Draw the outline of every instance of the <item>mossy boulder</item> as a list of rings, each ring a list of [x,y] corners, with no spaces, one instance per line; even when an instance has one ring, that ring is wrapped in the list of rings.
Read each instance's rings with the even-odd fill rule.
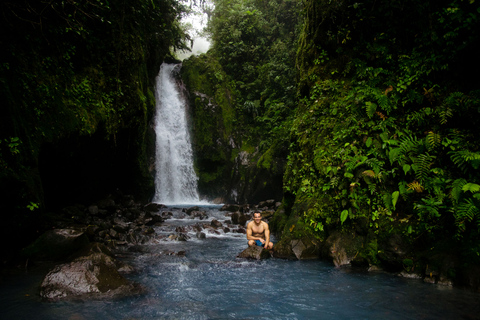
[[[40,288],[40,296],[47,300],[59,300],[75,298],[92,299],[119,297],[140,293],[144,290],[137,284],[131,283],[119,271],[131,271],[131,268],[113,258],[108,250],[105,246],[98,244],[93,244],[81,254],[71,262],[55,266],[45,277]]]

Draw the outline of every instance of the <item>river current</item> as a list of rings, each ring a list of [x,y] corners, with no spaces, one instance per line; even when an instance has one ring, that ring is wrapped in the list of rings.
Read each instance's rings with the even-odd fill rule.
[[[199,219],[186,219],[180,208],[167,208],[174,216],[156,228],[156,236],[154,240],[133,250],[124,250],[117,253],[117,257],[135,267],[136,272],[127,276],[130,280],[138,282],[146,288],[146,294],[117,300],[50,302],[42,302],[38,294],[38,287],[45,272],[35,271],[3,278],[0,284],[0,319],[68,319],[72,320],[91,319],[265,319],[473,319],[478,319],[480,314],[480,295],[471,291],[428,284],[418,280],[406,279],[385,273],[370,273],[347,268],[336,268],[330,263],[319,261],[290,261],[273,258],[261,261],[239,259],[235,257],[247,246],[245,235],[232,229],[226,233],[222,230],[205,229],[206,238],[200,240],[189,226],[199,223]],[[208,223],[214,218],[225,224],[230,218],[216,206],[204,206],[209,218],[200,222]],[[179,226],[190,230],[187,241],[172,240],[168,235],[177,234]]]

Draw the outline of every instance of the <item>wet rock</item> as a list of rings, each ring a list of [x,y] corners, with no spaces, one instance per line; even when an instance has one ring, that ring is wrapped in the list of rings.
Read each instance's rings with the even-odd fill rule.
[[[224,211],[235,212],[240,210],[240,206],[235,204],[224,204],[220,209],[220,211]]]
[[[238,258],[253,259],[260,260],[267,259],[271,257],[270,251],[262,247],[256,246],[249,246],[248,248],[243,251],[237,256]]]
[[[105,198],[107,199],[103,199],[97,202],[97,205],[99,209],[105,209],[107,210],[116,209],[116,205],[114,200],[110,198]]]
[[[197,232],[196,235],[197,238],[200,239],[204,239],[206,238],[206,234],[203,232]]]
[[[193,206],[195,207],[191,207],[189,208],[185,211],[187,215],[192,215],[192,212],[195,211],[200,211],[200,208],[197,206]]]
[[[146,224],[146,225],[150,226],[159,225],[164,222],[164,219],[159,215],[153,214],[150,219]]]
[[[88,207],[88,212],[92,215],[97,215],[99,213],[99,209],[98,206],[94,205],[92,205]]]
[[[153,203],[149,203],[143,207],[144,210],[148,212],[159,212],[161,209],[165,207],[163,204]]]
[[[126,270],[130,270],[130,268],[120,263],[113,258],[105,247],[94,243],[88,250],[86,255],[79,256],[71,262],[59,265],[53,268],[45,277],[40,288],[40,296],[45,299],[52,300],[75,298],[90,298],[121,297],[142,292],[142,289],[137,285],[130,282],[119,273],[118,269]]]
[[[239,218],[238,219],[238,225],[243,226],[245,226],[247,222],[250,218],[251,217],[244,214],[240,214]]]
[[[364,238],[353,233],[343,233],[336,231],[331,234],[327,239],[324,244],[322,248],[321,254],[324,258],[333,260],[332,261],[337,267],[345,265],[349,265],[354,258],[361,251],[363,246]]]
[[[41,235],[37,240],[23,250],[22,252],[26,257],[42,260],[60,260],[66,258],[75,252],[89,244],[89,240],[87,236],[83,231],[72,229],[53,229],[55,230],[50,230]]]
[[[239,224],[239,222],[240,212],[234,212],[231,216],[231,220],[233,224]]]
[[[220,228],[222,227],[222,223],[219,221],[215,219],[212,220],[210,225],[215,228]]]
[[[273,255],[278,258],[294,260],[304,260],[319,259],[320,254],[320,244],[308,238],[302,239],[284,239],[275,245]]]
[[[404,278],[413,279],[421,279],[423,275],[415,273],[411,273],[404,271],[401,272],[397,275]]]
[[[265,200],[267,201],[262,201],[258,204],[258,208],[264,208],[271,209],[275,207],[275,200]]]
[[[391,234],[386,240],[379,243],[379,252],[377,256],[381,262],[386,271],[395,272],[400,272],[403,268],[403,260],[408,257],[406,256],[410,250],[407,244],[403,238],[400,234]]]

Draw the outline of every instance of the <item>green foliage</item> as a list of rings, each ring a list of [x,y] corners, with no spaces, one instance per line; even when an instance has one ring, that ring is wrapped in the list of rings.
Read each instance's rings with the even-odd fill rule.
[[[0,191],[10,199],[1,205],[1,211],[13,216],[17,212],[27,215],[38,207],[44,208],[43,188],[38,169],[40,153],[45,146],[73,136],[91,136],[97,133],[117,148],[117,136],[121,131],[130,133],[132,143],[128,148],[132,153],[126,156],[139,167],[131,168],[134,175],[149,179],[146,151],[146,134],[155,103],[151,90],[160,64],[172,49],[185,47],[186,36],[177,21],[185,8],[175,0],[151,0],[112,2],[99,0],[83,1],[53,1],[38,0],[8,1],[0,3],[2,33],[0,41],[4,46],[0,64],[0,97],[3,108],[0,120]],[[139,190],[145,186],[137,185]]]
[[[310,1],[305,2],[304,23],[297,54],[297,66],[301,70],[299,92],[303,96],[291,129],[291,140],[284,189],[296,195],[297,201],[326,202],[329,206],[311,205],[315,210],[306,211],[305,219],[315,226],[337,226],[354,224],[357,219],[368,218],[374,228],[378,219],[410,222],[404,226],[407,234],[428,235],[433,238],[470,236],[480,233],[478,206],[479,165],[478,132],[479,121],[478,113],[479,91],[464,81],[464,75],[454,71],[468,72],[469,62],[459,62],[453,67],[452,62],[469,55],[479,40],[471,31],[480,29],[480,12],[477,4],[459,1],[441,2],[412,0],[407,3],[374,3],[370,1],[360,4],[350,2]],[[403,23],[413,20],[417,21],[416,25]],[[453,219],[457,228],[451,228]],[[410,224],[416,220],[415,228]]]

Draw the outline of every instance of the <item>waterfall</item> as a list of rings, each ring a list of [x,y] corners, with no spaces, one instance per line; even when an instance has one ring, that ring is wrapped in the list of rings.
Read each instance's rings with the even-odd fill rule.
[[[174,77],[175,68],[181,66],[174,64],[167,64],[163,63],[156,79],[156,110],[155,121],[156,143],[156,157],[155,161],[156,169],[154,202],[166,204],[190,204],[199,203],[199,198],[197,190],[197,177],[193,167],[193,154],[188,130],[185,103]]]

